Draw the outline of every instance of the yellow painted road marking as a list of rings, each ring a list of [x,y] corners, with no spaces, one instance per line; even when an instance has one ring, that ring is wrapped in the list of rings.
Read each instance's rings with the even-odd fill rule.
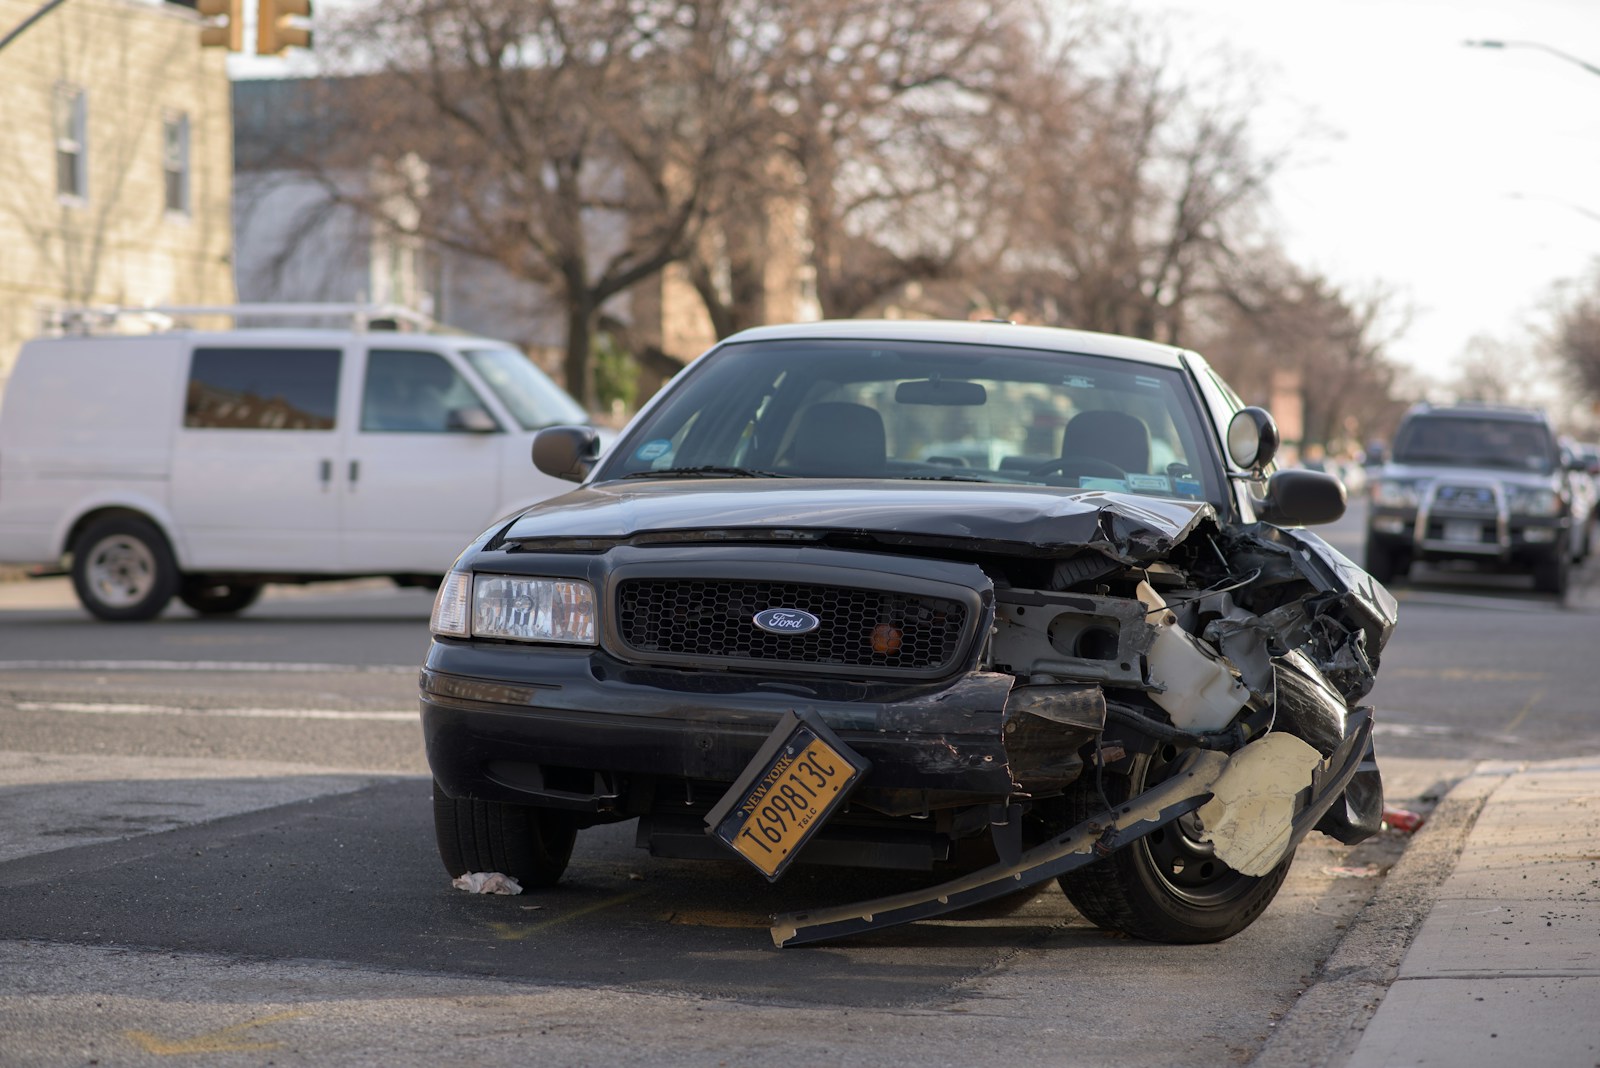
[[[280,1048],[283,1043],[275,1041],[262,1042],[240,1041],[239,1037],[249,1030],[303,1015],[303,1010],[292,1010],[234,1025],[187,1039],[166,1040],[144,1031],[129,1031],[124,1034],[148,1053],[161,1056],[215,1053],[263,1051]]]
[[[647,891],[639,890],[607,899],[541,922],[527,925],[491,921],[487,925],[499,941],[520,941],[535,933],[580,917],[625,903],[643,895]]]
[[[770,915],[757,915],[745,912],[706,909],[677,910],[666,914],[665,919],[669,924],[702,927],[725,928],[764,928],[770,925],[771,919]]]
[[[1514,733],[1536,704],[1544,695],[1546,689],[1540,688],[1532,694],[1512,720],[1504,729],[1504,733]]]

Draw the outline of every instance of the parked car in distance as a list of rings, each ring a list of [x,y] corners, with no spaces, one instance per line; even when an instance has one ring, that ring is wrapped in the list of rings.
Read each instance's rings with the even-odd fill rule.
[[[1388,461],[1371,474],[1365,562],[1367,571],[1384,583],[1404,578],[1415,561],[1468,563],[1489,571],[1531,571],[1536,589],[1561,594],[1567,590],[1572,562],[1586,552],[1587,523],[1574,518],[1574,480],[1586,477],[1575,460],[1564,458],[1553,428],[1543,412],[1525,408],[1486,405],[1424,406],[1413,407],[1401,420]]]
[[[1587,559],[1593,551],[1594,527],[1600,516],[1600,449],[1592,443],[1583,443],[1564,438],[1561,443],[1563,465],[1572,472],[1569,483],[1572,500],[1571,510],[1576,531],[1575,541],[1579,548],[1575,560]]]
[[[433,776],[436,844],[448,872],[500,871],[538,888],[560,879],[580,829],[637,819],[637,842],[658,856],[741,859],[770,881],[797,862],[942,871],[951,880],[904,896],[779,916],[772,937],[786,946],[922,919],[1053,879],[1093,923],[1154,941],[1212,942],[1248,927],[1278,891],[1299,840],[1314,829],[1352,843],[1377,831],[1383,806],[1368,709],[1360,708],[1397,615],[1387,592],[1301,524],[1333,521],[1345,510],[1344,488],[1327,474],[1272,467],[1278,432],[1266,411],[1245,406],[1198,354],[1134,339],[1000,323],[847,321],[761,328],[734,335],[689,365],[636,418],[599,462],[591,428],[549,428],[534,439],[534,463],[581,486],[486,531],[462,555],[438,592],[422,683],[423,733]]]
[[[341,328],[167,329],[145,334],[72,332],[24,344],[0,402],[0,563],[58,568],[67,556],[76,593],[87,610],[105,620],[143,620],[159,615],[174,595],[202,614],[234,613],[253,603],[264,583],[388,575],[403,584],[435,584],[471,535],[486,524],[567,487],[527,466],[529,445],[539,427],[585,421],[586,412],[521,353],[501,341],[420,330],[379,329],[377,323],[396,324],[394,308],[246,305],[183,312],[248,316],[254,321],[292,315],[338,316],[350,324]]]

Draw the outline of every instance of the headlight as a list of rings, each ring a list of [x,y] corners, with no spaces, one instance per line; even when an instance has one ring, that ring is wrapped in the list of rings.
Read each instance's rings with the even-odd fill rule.
[[[593,587],[585,581],[568,579],[530,578],[502,575],[474,575],[455,571],[442,583],[435,605],[431,626],[435,634],[460,637],[472,636],[536,642],[596,644],[596,617]]]
[[[1418,504],[1417,484],[1413,482],[1388,479],[1379,479],[1372,484],[1371,497],[1373,504],[1378,506],[1404,508],[1415,508]]]
[[[1515,514],[1543,517],[1549,517],[1561,514],[1562,508],[1562,501],[1558,493],[1550,489],[1521,487],[1508,487],[1508,506],[1510,511]]]

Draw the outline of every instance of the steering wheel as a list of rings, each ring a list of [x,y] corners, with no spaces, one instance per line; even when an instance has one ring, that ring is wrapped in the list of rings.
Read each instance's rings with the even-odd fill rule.
[[[1037,465],[1031,469],[1030,475],[1046,475],[1059,470],[1063,476],[1079,477],[1086,475],[1126,480],[1128,472],[1109,461],[1095,457],[1083,456],[1079,457],[1059,457]]]

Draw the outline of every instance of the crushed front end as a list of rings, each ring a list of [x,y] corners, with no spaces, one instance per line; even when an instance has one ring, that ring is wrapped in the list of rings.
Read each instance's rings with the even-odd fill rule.
[[[591,639],[562,645],[441,635],[432,644],[422,676],[423,727],[439,796],[537,810],[537,833],[554,842],[533,882],[554,881],[575,829],[637,818],[637,843],[659,856],[730,859],[739,853],[713,831],[743,802],[768,796],[749,787],[797,723],[861,763],[845,797],[807,829],[796,862],[948,871],[954,879],[909,897],[778,918],[778,944],[796,944],[923,918],[1056,877],[1090,920],[1151,939],[1210,942],[1243,928],[1272,897],[1300,838],[1314,828],[1351,843],[1377,831],[1383,791],[1370,746],[1370,715],[1359,709],[1396,616],[1389,595],[1316,537],[1260,524],[1226,531],[1209,505],[1085,493],[1051,514],[1029,516],[1019,497],[996,493],[989,522],[917,519],[941,513],[930,489],[855,485],[804,493],[818,520],[568,537],[529,522],[492,533],[461,558],[469,614],[474,583],[518,577],[588,589]],[[649,490],[588,491],[591,512],[650,510]],[[1237,819],[1226,798],[1241,792],[1281,794],[1268,815]],[[798,818],[807,785],[795,778],[792,805],[779,804],[767,833]],[[753,622],[773,608],[796,611],[803,622]],[[1156,872],[1155,890],[1129,892]]]

